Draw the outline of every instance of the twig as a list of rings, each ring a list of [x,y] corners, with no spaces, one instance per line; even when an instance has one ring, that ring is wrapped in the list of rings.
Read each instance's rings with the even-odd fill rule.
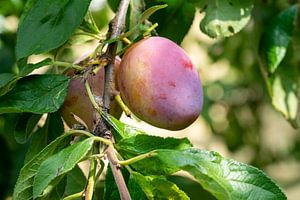
[[[111,90],[113,75],[113,69],[117,48],[117,42],[116,42],[109,44],[105,54],[109,59],[109,63],[107,67],[106,65],[105,72],[105,83],[103,99],[103,107],[105,111],[109,110],[110,101],[111,95]],[[111,39],[115,38],[121,35],[125,29],[125,25],[126,15],[128,8],[130,0],[121,0],[120,3],[118,10],[115,16],[111,22],[110,24],[109,37]]]
[[[108,113],[109,109],[112,91],[113,74],[113,70],[115,59],[117,48],[117,41],[108,45],[107,51],[105,52],[105,56],[108,58],[109,62],[105,69],[105,81],[104,85],[103,104],[103,111]],[[109,145],[107,149],[107,154],[111,167],[120,195],[121,200],[130,200],[131,198],[129,193],[125,182],[119,166],[118,161],[113,146]],[[109,38],[112,39],[120,36],[124,32],[125,26],[126,15],[128,8],[130,0],[121,0],[119,6],[117,13],[113,19],[110,24],[109,34]],[[101,118],[98,123],[103,122]],[[105,132],[107,132],[111,134],[110,130]],[[95,127],[97,129],[97,123]]]
[[[110,162],[110,164],[114,178],[120,194],[121,199],[124,200],[131,200],[131,198],[124,179],[121,172],[119,162],[114,151],[114,150],[113,146],[109,146],[107,149],[107,156]]]

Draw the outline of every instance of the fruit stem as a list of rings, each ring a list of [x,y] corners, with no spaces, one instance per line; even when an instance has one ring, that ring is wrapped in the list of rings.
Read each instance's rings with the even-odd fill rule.
[[[84,135],[90,137],[94,137],[94,135],[89,132],[82,130],[70,130],[64,133],[65,134],[75,135],[78,134]]]
[[[66,62],[58,61],[53,61],[52,64],[55,65],[63,67],[77,69],[75,70],[81,71],[85,69],[85,68],[79,65],[74,64]]]
[[[122,41],[126,43],[128,45],[132,44],[132,43],[127,37],[123,37],[125,38],[122,38]]]
[[[71,200],[81,198],[84,192],[82,191],[83,192],[79,192],[68,196],[63,199],[64,200]]]
[[[85,88],[87,92],[89,98],[94,108],[100,113],[102,112],[101,108],[100,108],[95,99],[92,93],[91,88],[89,84],[88,80],[85,80]]]
[[[156,24],[153,24],[150,28],[146,30],[147,31],[143,33],[143,37],[145,37],[151,35],[151,33],[158,25],[158,23],[154,23]]]
[[[99,64],[98,65],[93,71],[94,74],[97,74],[99,71],[101,69],[107,65],[108,64],[108,60],[107,59],[103,59],[99,62],[95,64]]]
[[[111,141],[107,139],[100,137],[94,136],[94,140],[100,142],[101,142],[109,146],[112,146],[113,145]]]
[[[150,152],[143,154],[137,156],[129,159],[127,160],[125,160],[119,161],[120,166],[121,165],[129,165],[142,160],[146,158],[148,158],[156,155],[157,154],[153,151],[151,152]]]
[[[127,117],[131,117],[131,113],[129,109],[124,103],[122,100],[120,95],[118,94],[119,95],[115,95],[115,99],[126,115]]]

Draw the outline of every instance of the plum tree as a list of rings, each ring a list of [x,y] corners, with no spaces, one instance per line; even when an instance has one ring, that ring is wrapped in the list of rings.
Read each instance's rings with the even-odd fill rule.
[[[96,119],[96,110],[94,109],[86,91],[84,83],[84,78],[79,76],[74,76],[74,71],[71,71],[67,74],[72,77],[69,85],[68,92],[67,96],[61,109],[61,114],[64,120],[69,127],[72,127],[72,125],[80,123],[76,118],[79,117],[87,126],[91,130]],[[101,100],[103,95],[104,89],[104,67],[95,75],[89,74],[87,78],[92,91],[95,98],[101,105]],[[119,106],[117,102],[113,100],[110,105],[110,113],[117,118],[121,117],[122,110]],[[116,57],[115,62],[115,66],[117,69],[120,64],[120,58]]]
[[[173,130],[180,130],[190,125],[199,115],[201,111],[203,99],[201,82],[196,69],[187,55],[182,48],[170,40],[162,37],[151,37],[142,40],[136,43],[126,51],[122,59],[117,75],[117,84],[122,98],[124,102],[134,114],[144,121],[149,123],[157,127]]]

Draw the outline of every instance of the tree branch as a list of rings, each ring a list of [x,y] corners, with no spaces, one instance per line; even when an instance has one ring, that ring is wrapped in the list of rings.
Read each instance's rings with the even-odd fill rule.
[[[107,156],[110,162],[110,164],[114,178],[120,194],[121,200],[131,200],[131,198],[128,189],[127,189],[125,181],[123,177],[120,169],[120,165],[117,163],[119,162],[114,151],[114,148],[111,146],[109,146],[107,150]]]
[[[113,71],[115,59],[117,48],[118,42],[113,43],[109,44],[105,53],[105,57],[108,58],[108,64],[105,68],[105,80],[104,84],[103,105],[103,111],[108,112],[110,107],[110,103],[112,95],[113,77]],[[107,149],[107,156],[110,163],[114,178],[120,194],[120,198],[123,200],[130,200],[131,198],[119,166],[117,158],[113,148],[110,144]],[[118,10],[115,16],[111,21],[108,34],[108,38],[111,39],[118,37],[124,32],[125,28],[126,15],[128,8],[130,0],[121,0],[119,6]],[[102,133],[103,136],[112,140],[112,134],[110,130],[106,129],[106,125],[105,125],[100,117],[97,123],[94,128],[95,131],[100,130],[104,130],[104,134]]]
[[[109,110],[111,95],[113,76],[113,70],[114,64],[117,48],[117,42],[114,42],[109,45],[105,54],[108,59],[109,57],[109,63],[107,67],[106,65],[105,72],[105,83],[104,87],[103,104],[104,111],[108,111]],[[126,15],[128,8],[130,0],[121,0],[120,3],[118,10],[115,16],[111,22],[110,25],[110,29],[108,33],[109,35],[110,40],[119,36],[124,32],[126,19]]]

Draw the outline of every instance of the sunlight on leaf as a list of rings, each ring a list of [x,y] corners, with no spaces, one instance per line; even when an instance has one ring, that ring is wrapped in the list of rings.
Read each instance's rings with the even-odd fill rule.
[[[290,42],[291,42],[293,33],[295,20],[297,16],[298,5],[294,5],[283,11],[273,19],[271,23],[267,28],[261,39],[260,44],[260,55],[263,61],[264,66],[265,65],[269,72],[274,73],[277,68],[282,61],[286,54],[287,49]]]

